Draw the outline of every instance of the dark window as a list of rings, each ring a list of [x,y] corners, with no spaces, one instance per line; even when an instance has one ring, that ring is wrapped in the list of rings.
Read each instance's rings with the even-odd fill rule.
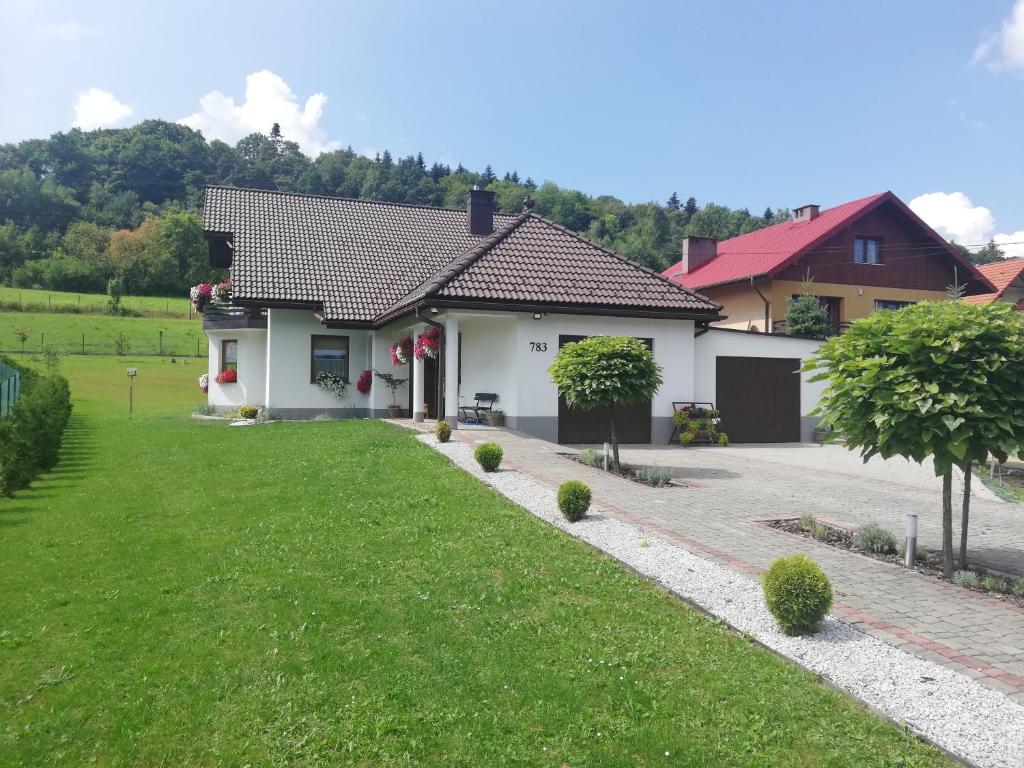
[[[322,373],[330,373],[340,376],[344,381],[349,382],[349,336],[339,336],[312,335],[311,340],[311,381],[315,381],[318,375]]]
[[[220,371],[232,370],[237,371],[238,340],[222,340],[221,352]]]
[[[878,264],[882,263],[881,256],[881,239],[870,237],[855,237],[855,245],[854,260],[856,263],[873,264]]]
[[[915,302],[907,301],[883,300],[875,299],[874,306],[875,310],[897,310],[913,304]]]

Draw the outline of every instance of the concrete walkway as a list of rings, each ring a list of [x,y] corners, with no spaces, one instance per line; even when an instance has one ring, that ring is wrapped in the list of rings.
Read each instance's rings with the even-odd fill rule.
[[[876,521],[901,537],[905,513],[919,513],[921,543],[932,549],[940,549],[940,486],[929,469],[900,460],[861,462],[856,455],[839,446],[790,445],[684,449],[671,447],[633,446],[622,449],[623,461],[671,466],[688,487],[650,488],[562,457],[573,450],[509,430],[476,427],[456,431],[453,436],[470,444],[491,441],[502,444],[507,465],[553,487],[569,479],[581,479],[591,485],[595,506],[743,573],[760,574],[776,557],[801,551],[820,563],[834,584],[834,615],[889,643],[960,671],[1024,704],[1024,610],[1007,601],[962,589],[906,569],[772,529],[757,521],[766,518],[793,518],[809,512],[819,517],[852,526]],[[971,556],[976,564],[1018,573],[1024,572],[1024,507],[999,501],[976,480],[979,491],[972,501]]]

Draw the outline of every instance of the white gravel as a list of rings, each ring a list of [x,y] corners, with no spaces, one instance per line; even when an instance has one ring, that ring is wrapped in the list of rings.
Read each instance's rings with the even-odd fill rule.
[[[418,438],[532,514],[601,550],[694,603],[857,698],[979,768],[1021,768],[1024,764],[1024,708],[1000,693],[986,687],[957,672],[906,653],[829,616],[818,634],[808,637],[789,637],[780,632],[765,604],[759,584],[648,532],[591,508],[587,519],[568,524],[557,510],[555,491],[511,469],[485,474],[475,462],[470,446],[457,441],[441,444],[430,434]]]

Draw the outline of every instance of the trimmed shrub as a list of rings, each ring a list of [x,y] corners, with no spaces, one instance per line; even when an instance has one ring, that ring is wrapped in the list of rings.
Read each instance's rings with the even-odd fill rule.
[[[958,570],[954,572],[952,579],[953,583],[964,588],[973,588],[979,586],[979,579],[976,572],[967,570]]]
[[[724,447],[728,447],[730,443],[727,433],[721,432],[723,433],[719,433],[717,442],[719,446]]]
[[[891,532],[873,523],[864,526],[856,531],[853,537],[854,546],[861,551],[876,554],[897,554],[899,550],[896,538]]]
[[[559,509],[568,521],[575,522],[583,518],[589,508],[592,496],[590,488],[585,483],[575,480],[569,480],[560,485],[557,494],[557,501]]]
[[[785,634],[794,635],[815,631],[833,603],[831,583],[820,567],[808,557],[799,554],[780,558],[773,562],[762,578],[763,588],[767,606]]]
[[[259,410],[259,406],[248,405],[244,405],[239,407],[239,414],[240,418],[249,420],[254,419],[258,416]]]
[[[40,472],[51,469],[57,464],[63,434],[72,410],[68,382],[64,377],[54,374],[43,375],[33,369],[25,368],[4,357],[4,362],[21,371],[21,394],[8,416],[0,419],[0,494],[10,496],[17,490],[27,487]]]
[[[445,419],[437,422],[435,429],[435,434],[438,441],[442,443],[446,443],[450,440],[451,434],[451,426]]]
[[[503,457],[503,450],[499,445],[492,443],[485,443],[478,446],[475,451],[475,458],[480,465],[485,471],[490,472],[496,471]]]

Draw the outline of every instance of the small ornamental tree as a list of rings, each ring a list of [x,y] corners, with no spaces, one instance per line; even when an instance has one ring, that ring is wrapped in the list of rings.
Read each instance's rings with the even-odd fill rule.
[[[846,334],[828,340],[804,367],[804,371],[819,371],[812,379],[828,381],[816,413],[823,415],[823,425],[843,434],[848,449],[859,448],[863,458],[901,456],[920,462],[931,456],[936,474],[943,477],[942,519],[944,576],[953,577],[952,512],[952,466],[961,467],[967,479],[973,462],[985,462],[990,454],[1002,461],[1019,451],[1024,440],[1024,318],[1009,303],[997,302],[987,305],[948,302],[915,304],[896,311],[878,312],[853,323]],[[969,495],[965,495],[961,536],[961,568],[965,567]]]
[[[832,331],[826,312],[821,306],[819,300],[813,293],[813,284],[808,280],[803,283],[801,295],[790,302],[786,318],[786,331],[788,335],[794,335],[818,337],[825,337]]]
[[[617,407],[651,399],[662,383],[661,368],[655,361],[651,351],[641,340],[623,336],[596,336],[567,344],[559,350],[549,370],[553,380],[569,407],[584,410],[602,408],[607,410],[615,471],[621,471],[615,420]]]

